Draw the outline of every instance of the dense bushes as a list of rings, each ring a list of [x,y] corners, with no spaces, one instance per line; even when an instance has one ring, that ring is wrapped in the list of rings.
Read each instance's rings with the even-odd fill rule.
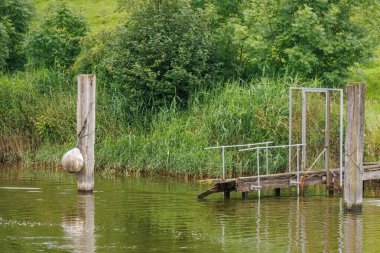
[[[33,9],[30,1],[20,0],[4,0],[0,2],[0,70],[13,70],[22,69],[25,63],[25,56],[22,47],[25,33],[27,32],[28,26],[32,16]]]
[[[107,73],[108,80],[116,84],[122,92],[131,98],[130,108],[146,108],[157,107],[170,103],[174,100],[187,101],[190,94],[197,89],[206,86],[215,66],[213,57],[214,49],[211,38],[211,31],[204,13],[195,11],[191,8],[187,1],[149,1],[146,5],[137,6],[126,25],[118,29],[112,37],[113,42],[109,43],[109,36],[104,37],[100,44],[86,46],[84,52],[90,53],[90,57],[80,57],[76,66],[80,69],[90,68],[90,70],[97,69]],[[88,66],[88,61],[93,62],[93,46],[100,48],[102,59],[95,56],[99,61],[92,66]]]
[[[58,69],[62,69],[70,67],[74,62],[80,51],[79,42],[81,38],[85,35],[88,30],[88,27],[84,19],[80,16],[72,12],[66,5],[60,4],[54,11],[52,15],[39,21],[39,22],[34,28],[29,31],[25,44],[25,49],[27,56],[29,65],[37,67],[52,67]]]
[[[83,19],[63,5],[52,7],[53,12],[33,24],[25,43],[22,38],[15,44],[13,30],[23,34],[27,29],[27,18],[22,23],[9,23],[12,15],[0,8],[0,68],[8,70],[25,62],[25,57],[15,57],[19,62],[9,65],[11,57],[15,56],[13,45],[24,45],[25,51],[19,50],[19,54],[27,53],[30,68],[25,72],[0,76],[0,162],[21,158],[32,161],[59,161],[61,154],[75,144],[75,82],[73,75],[82,72],[97,74],[97,133],[96,154],[98,167],[121,167],[129,169],[219,175],[220,155],[217,151],[205,153],[203,147],[213,145],[272,140],[282,145],[287,142],[287,90],[290,85],[330,85],[344,76],[350,68],[369,55],[379,36],[377,10],[369,0],[359,2],[369,6],[366,10],[373,19],[363,18],[357,13],[349,18],[359,8],[341,0],[327,1],[300,1],[186,0],[120,0],[119,3],[135,3],[128,8],[129,16],[120,26],[97,33],[87,33],[88,28]],[[232,151],[225,155],[229,172],[244,174],[250,170],[255,162],[250,155]],[[312,130],[310,152],[311,156],[321,148],[319,136],[324,125],[318,112],[309,112],[316,121],[308,122],[320,132]],[[286,168],[286,150],[271,156],[271,168],[276,171]],[[372,137],[372,151],[379,140]],[[315,83],[313,77],[322,77],[323,81]],[[1,3],[21,2],[9,0]],[[373,28],[373,33],[364,32]],[[370,134],[376,136],[377,130]]]
[[[307,0],[297,1],[289,0],[281,1],[271,0],[267,1],[255,0],[250,3],[248,8],[244,12],[243,22],[235,24],[235,37],[234,42],[244,47],[244,56],[248,64],[259,71],[268,68],[275,71],[294,73],[296,75],[309,78],[322,77],[327,85],[339,84],[348,73],[350,67],[357,63],[363,62],[373,51],[373,45],[368,40],[366,28],[351,18],[354,3],[343,0],[327,1],[314,1]]]

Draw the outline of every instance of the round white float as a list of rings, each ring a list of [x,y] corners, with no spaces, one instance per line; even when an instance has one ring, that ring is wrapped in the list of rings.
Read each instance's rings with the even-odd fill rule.
[[[82,169],[83,165],[83,157],[79,149],[77,148],[73,148],[64,154],[62,161],[63,170],[67,171],[70,173],[74,173],[78,172]]]

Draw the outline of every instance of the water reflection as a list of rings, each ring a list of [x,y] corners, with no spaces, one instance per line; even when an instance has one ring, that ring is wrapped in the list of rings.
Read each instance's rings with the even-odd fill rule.
[[[219,216],[219,226],[221,232],[218,239],[222,251],[228,251],[237,246],[242,249],[253,250],[256,252],[270,252],[273,250],[281,252],[362,252],[362,226],[362,215],[355,215],[345,212],[343,199],[331,198],[322,196],[318,197],[308,197],[290,198],[257,198],[246,201],[234,200],[229,201],[222,204],[214,202],[215,211],[214,215]]]
[[[88,253],[95,252],[94,222],[94,198],[93,194],[79,194],[77,197],[77,203],[76,208],[73,213],[67,213],[63,218],[62,224],[66,238],[70,240],[73,247],[73,252],[84,252]]]
[[[350,213],[346,213],[344,217],[344,252],[348,253],[354,253],[354,252],[358,253],[362,252],[362,230],[363,232],[362,215],[360,214]]]

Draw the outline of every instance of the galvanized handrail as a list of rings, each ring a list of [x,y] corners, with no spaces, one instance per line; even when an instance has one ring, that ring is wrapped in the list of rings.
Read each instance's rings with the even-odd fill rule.
[[[269,141],[267,142],[263,142],[247,144],[228,145],[216,146],[204,148],[205,150],[216,149],[222,149],[222,179],[225,180],[225,159],[224,152],[225,148],[231,148],[242,147],[246,147],[260,145],[265,144],[267,148],[269,144],[273,143],[273,141]],[[266,160],[267,172],[268,174],[268,155],[267,153]]]
[[[207,150],[208,149],[212,149],[229,148],[239,147],[254,146],[264,144],[269,144],[273,143],[273,141],[269,141],[267,142],[263,142],[248,144],[229,145],[215,146],[205,148],[203,148]]]
[[[262,147],[258,147],[243,149],[239,150],[239,152],[253,150],[260,149],[264,149],[268,148],[267,149],[279,148],[294,147],[301,146],[305,146],[308,144],[293,144],[289,145],[282,145],[274,146]]]
[[[291,144],[289,145],[280,145],[274,146],[258,147],[243,149],[239,150],[239,152],[249,151],[254,150],[256,150],[257,162],[257,179],[258,185],[253,187],[260,189],[261,188],[260,181],[260,168],[259,157],[259,153],[261,149],[265,149],[266,151],[266,158],[268,162],[268,150],[268,149],[281,148],[287,148],[296,147],[297,149],[297,154],[296,152],[297,158],[297,182],[292,181],[292,183],[297,184],[297,193],[299,196],[300,188],[300,184],[299,161],[299,147],[304,146],[306,146],[306,144]],[[267,162],[266,168],[267,172],[267,176],[269,174],[268,171],[268,163]]]

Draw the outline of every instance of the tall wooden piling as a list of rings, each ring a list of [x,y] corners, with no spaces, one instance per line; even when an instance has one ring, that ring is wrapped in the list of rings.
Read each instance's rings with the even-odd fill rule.
[[[347,85],[346,92],[347,101],[346,104],[346,131],[345,154],[345,163],[344,196],[346,209],[350,211],[361,211],[362,206],[363,186],[363,157],[364,135],[364,126],[365,104],[366,85],[363,83],[355,83]]]
[[[77,175],[77,181],[78,191],[83,192],[92,192],[94,187],[94,155],[95,133],[95,105],[96,83],[96,75],[79,75],[77,78],[78,86],[77,109],[77,125],[78,145],[84,160],[84,164],[82,170]]]

